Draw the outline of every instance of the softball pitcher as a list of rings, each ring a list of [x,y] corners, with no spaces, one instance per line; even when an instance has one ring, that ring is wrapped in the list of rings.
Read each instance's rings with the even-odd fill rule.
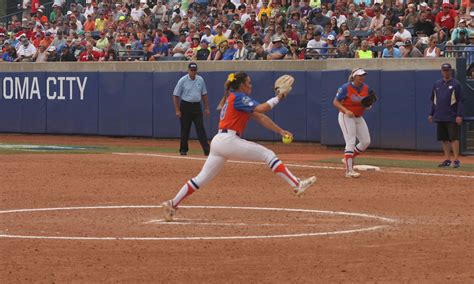
[[[352,71],[348,82],[340,87],[333,101],[334,106],[339,110],[338,121],[344,137],[345,143],[344,162],[346,170],[345,177],[352,178],[356,178],[361,175],[353,169],[354,158],[359,155],[367,149],[370,143],[370,134],[366,122],[363,117],[364,111],[370,107],[366,107],[361,103],[363,99],[369,96],[370,91],[368,85],[364,84],[366,73],[363,69],[359,68]],[[356,146],[356,139],[360,142]]]
[[[281,128],[267,116],[263,114],[276,106],[287,94],[281,93],[264,103],[260,104],[249,96],[252,90],[251,78],[245,73],[241,72],[234,74],[230,74],[225,84],[226,92],[218,107],[221,111],[220,115],[219,130],[212,140],[211,144],[210,153],[200,173],[184,184],[174,199],[162,203],[165,221],[172,221],[178,205],[187,197],[197,190],[211,181],[220,171],[228,159],[235,159],[248,161],[265,162],[272,170],[292,187],[297,196],[302,195],[316,180],[316,176],[301,180],[292,174],[273,152],[263,146],[241,138],[247,123],[250,118],[254,119],[263,126],[283,136],[288,135],[292,137],[291,133]]]

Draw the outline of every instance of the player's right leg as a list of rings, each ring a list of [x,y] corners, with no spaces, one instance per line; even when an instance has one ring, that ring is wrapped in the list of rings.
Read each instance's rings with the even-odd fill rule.
[[[344,114],[340,112],[338,117],[338,121],[346,144],[345,149],[344,156],[344,160],[346,171],[346,177],[358,177],[361,175],[353,170],[353,166],[354,150],[356,142],[356,123],[354,118],[351,118]]]
[[[300,179],[295,176],[276,155],[274,152],[259,144],[242,139],[238,137],[234,137],[229,143],[229,147],[231,147],[232,151],[228,156],[229,159],[234,159],[247,161],[264,162],[272,169],[272,171],[280,177],[290,185],[298,196],[303,194],[316,180],[314,176],[307,179]]]

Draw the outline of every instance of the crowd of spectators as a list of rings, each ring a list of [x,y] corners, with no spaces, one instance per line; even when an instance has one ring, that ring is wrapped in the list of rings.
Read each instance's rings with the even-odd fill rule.
[[[37,0],[24,0],[21,13],[0,24],[1,60],[9,62],[83,61],[146,61],[169,60],[260,60],[346,58],[362,58],[466,56],[469,64],[474,61],[474,9],[471,13],[471,0],[452,3],[435,0],[420,1],[406,0],[298,0],[123,0],[79,0],[73,1],[55,0],[51,7],[45,7]]]

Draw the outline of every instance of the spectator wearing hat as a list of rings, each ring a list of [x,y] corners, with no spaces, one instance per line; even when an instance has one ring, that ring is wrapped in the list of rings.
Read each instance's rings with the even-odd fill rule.
[[[88,14],[87,17],[86,22],[85,20],[83,27],[84,25],[84,31],[88,32],[92,32],[95,31],[95,25],[96,21],[93,19],[93,15],[92,14]]]
[[[404,43],[404,47],[402,53],[402,57],[408,58],[417,57],[423,57],[423,53],[416,47],[415,47],[410,39],[407,39]]]
[[[337,53],[336,46],[336,38],[335,36],[331,34],[326,38],[326,42],[327,43],[323,44],[323,47],[321,51],[321,54],[324,54],[325,56],[336,57]]]
[[[199,61],[203,60],[207,60],[211,52],[211,50],[209,47],[209,43],[206,39],[202,39],[200,43],[199,47],[196,48],[195,56],[194,59]]]
[[[47,16],[44,15],[44,9],[45,9],[44,7],[40,7],[37,12],[36,16],[39,20],[42,25],[43,23],[43,25],[49,21]]]
[[[332,28],[332,24],[330,22],[324,27],[324,31],[322,32],[322,36],[325,40],[330,36],[334,36],[332,37],[336,38],[337,34]]]
[[[197,75],[198,67],[196,63],[193,62],[188,65],[188,74],[179,79],[173,93],[173,100],[176,116],[176,117],[180,119],[181,129],[181,135],[179,151],[181,155],[187,155],[189,148],[188,144],[189,136],[192,124],[194,124],[199,141],[205,155],[209,155],[210,146],[209,145],[203,121],[203,114],[201,106],[201,100],[204,104],[204,114],[209,117],[210,113],[206,85],[204,80],[201,76]]]
[[[453,9],[452,8],[451,4],[447,3],[443,3],[442,6],[442,11],[441,11],[436,15],[435,22],[435,31],[439,32],[443,32],[446,36],[450,34],[451,30],[455,28],[458,24],[459,18],[457,12]]]
[[[172,52],[173,57],[183,57],[185,56],[185,52],[189,49],[190,45],[190,43],[186,41],[186,36],[184,33],[179,36],[179,40],[173,49]]]
[[[40,44],[44,45],[47,49],[51,44],[52,42],[53,44],[53,37],[52,37],[50,32],[46,32],[45,34],[44,32],[44,37],[40,42]]]
[[[445,159],[438,167],[447,167],[451,166],[451,149],[454,155],[454,160],[453,167],[458,168],[462,165],[459,160],[459,141],[464,108],[463,108],[461,84],[451,76],[453,76],[452,68],[449,63],[446,63],[441,66],[442,79],[435,82],[433,86],[431,97],[431,110],[428,119],[429,123],[437,122],[437,140],[441,141]]]
[[[361,38],[357,36],[352,36],[352,41],[350,45],[349,44],[349,49],[353,57],[354,57],[358,49],[359,50],[361,47]]]
[[[329,17],[323,15],[322,12],[321,8],[314,8],[311,14],[311,19],[310,21],[313,25],[322,27],[326,27],[327,25],[331,20]]]
[[[384,41],[384,45],[385,47],[383,50],[381,56],[383,58],[401,58],[402,56],[402,55],[399,49],[394,47],[394,44],[392,40],[388,39]]]
[[[204,29],[204,31],[201,37],[201,41],[204,40],[205,40],[209,43],[212,43],[213,41],[214,35],[212,35],[211,31],[211,27],[208,25],[206,25]]]
[[[352,40],[351,34],[350,31],[349,31],[346,23],[343,23],[339,31],[339,34],[336,39],[337,41],[337,45],[340,45],[338,44],[343,43],[347,45],[348,46],[351,44]]]
[[[268,60],[278,60],[283,59],[288,52],[288,50],[282,43],[282,39],[279,37],[275,37],[272,42],[272,47],[267,57]]]
[[[106,38],[106,34],[103,30],[101,33],[100,31],[100,38],[96,41],[96,45],[95,45],[97,48],[105,51],[109,45],[109,42],[107,36]]]
[[[19,39],[20,43],[17,46],[17,58],[14,60],[17,62],[31,62],[33,61],[33,57],[36,53],[37,52],[37,48],[26,38],[26,35],[22,34]]]
[[[76,57],[75,57],[73,52],[72,52],[70,47],[66,44],[67,45],[63,45],[59,51],[58,57],[58,61],[65,62],[70,62],[77,61]]]
[[[465,19],[460,19],[457,27],[452,31],[450,40],[453,41],[454,44],[459,44],[461,36],[461,31],[464,35],[464,41],[462,41],[462,44],[466,44],[469,42],[468,37],[468,31]]]
[[[178,14],[174,16],[173,21],[173,22],[170,29],[173,33],[175,37],[179,37],[180,35],[180,31],[183,24],[183,22],[181,16]],[[172,39],[171,41],[173,41]]]
[[[209,61],[219,60],[220,58],[220,52],[215,43],[211,43],[210,46],[210,53],[207,59]]]
[[[46,61],[49,62],[53,62],[57,61],[57,52],[56,48],[52,45],[48,47],[47,52],[47,56]]]
[[[39,0],[31,0],[31,16],[36,15],[36,14],[40,8],[41,5]]]
[[[248,51],[243,41],[239,39],[239,40],[236,41],[237,45],[237,49],[235,53],[234,52],[233,60],[247,60],[248,55]]]
[[[395,44],[400,43],[398,42],[403,43],[407,40],[411,40],[412,38],[412,36],[410,32],[404,28],[404,25],[400,22],[396,24],[396,26],[397,32],[394,34],[393,39],[392,39]]]
[[[234,40],[227,40],[227,47],[223,53],[222,51],[222,56],[221,60],[233,60],[235,54],[237,50],[236,45]]]
[[[92,3],[93,5],[92,0],[86,0],[86,6],[83,11],[83,15],[86,17],[90,16],[88,15],[93,15],[94,13],[94,5],[93,7]]]

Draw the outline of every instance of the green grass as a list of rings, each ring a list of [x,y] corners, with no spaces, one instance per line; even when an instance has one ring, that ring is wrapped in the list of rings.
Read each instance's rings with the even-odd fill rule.
[[[403,168],[424,169],[438,169],[438,163],[434,162],[413,160],[398,160],[375,158],[356,158],[357,164],[364,165],[366,164],[381,167]],[[319,160],[316,162],[323,163],[342,164],[340,158],[331,158],[329,159]],[[461,166],[460,170],[465,171],[474,172],[474,164],[463,164],[461,160]],[[444,168],[447,170],[457,170],[452,168]]]

